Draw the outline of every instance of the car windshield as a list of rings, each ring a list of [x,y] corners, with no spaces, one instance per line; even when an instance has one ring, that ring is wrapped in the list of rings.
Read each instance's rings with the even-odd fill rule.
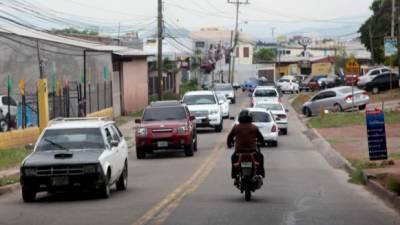
[[[216,104],[216,101],[214,95],[189,95],[184,97],[183,102],[188,105],[203,105],[212,104]]]
[[[184,108],[185,107],[156,107],[152,108],[149,108],[145,110],[143,118],[143,121],[156,121],[175,120],[185,120],[186,118],[186,112]]]
[[[67,150],[95,149],[104,150],[105,146],[103,137],[99,128],[80,128],[78,129],[52,129],[46,130],[39,142],[37,147],[37,151],[44,151]]]
[[[279,82],[289,82],[289,79],[280,79]]]
[[[214,89],[216,91],[232,91],[233,89],[231,85],[216,85]]]
[[[251,116],[252,116],[253,122],[258,123],[267,123],[271,122],[271,119],[268,113],[262,112],[250,112]]]
[[[260,90],[256,90],[254,94],[255,97],[277,97],[278,95],[276,91],[271,89],[258,89]]]
[[[257,108],[262,108],[267,110],[278,111],[282,111],[283,109],[282,105],[278,104],[258,104],[254,107]]]

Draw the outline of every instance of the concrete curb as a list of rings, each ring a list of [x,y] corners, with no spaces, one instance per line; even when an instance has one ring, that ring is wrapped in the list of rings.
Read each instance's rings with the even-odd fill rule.
[[[7,186],[0,187],[0,196],[15,192],[15,191],[20,190],[20,184],[18,183],[14,183],[16,184],[5,185]]]
[[[331,166],[337,169],[343,169],[350,175],[356,170],[347,159],[346,159],[331,146],[329,142],[327,142],[317,130],[313,128],[308,128],[304,122],[300,114],[296,113],[298,118],[301,123],[303,132],[315,147],[321,154]],[[386,189],[380,184],[365,174],[364,175],[364,180],[366,188],[396,210],[398,212],[400,212],[400,197],[396,194]],[[294,110],[292,106],[290,101],[290,107]]]

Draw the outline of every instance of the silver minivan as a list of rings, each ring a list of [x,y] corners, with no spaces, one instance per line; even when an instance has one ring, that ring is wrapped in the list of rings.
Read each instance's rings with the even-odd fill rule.
[[[302,110],[303,114],[307,116],[311,116],[319,114],[320,110],[339,111],[347,111],[353,109],[353,99],[354,101],[354,108],[359,108],[360,110],[364,110],[369,102],[369,97],[366,92],[357,88],[354,88],[354,93],[351,86],[343,86],[342,87],[338,87],[324,90],[319,92],[313,96],[310,100],[303,104],[303,108]]]

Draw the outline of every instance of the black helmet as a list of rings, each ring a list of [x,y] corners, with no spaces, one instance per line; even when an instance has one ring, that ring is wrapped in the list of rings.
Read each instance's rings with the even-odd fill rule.
[[[239,123],[252,123],[252,117],[249,111],[250,110],[242,110],[239,114],[238,121],[239,119]]]

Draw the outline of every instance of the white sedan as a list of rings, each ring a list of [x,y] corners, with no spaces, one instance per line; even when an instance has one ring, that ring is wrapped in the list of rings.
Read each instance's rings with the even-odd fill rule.
[[[229,118],[230,104],[230,100],[227,99],[224,94],[220,93],[218,93],[217,96],[219,104],[220,105],[222,114],[224,118]]]
[[[254,105],[254,108],[262,108],[267,110],[271,112],[274,116],[280,132],[284,135],[287,135],[288,129],[288,119],[287,114],[288,110],[284,108],[284,106],[280,103],[262,103]]]
[[[283,83],[280,87],[280,91],[281,89],[282,93],[286,93],[289,92],[293,94],[294,93],[298,93],[299,91],[299,84],[291,80],[289,81],[291,82],[287,82]]]
[[[253,119],[253,124],[257,126],[262,134],[266,143],[268,146],[277,147],[278,145],[278,137],[279,137],[278,133],[279,131],[277,123],[275,121],[274,117],[271,112],[261,108],[246,108],[248,109],[243,109],[249,111]],[[236,120],[235,123],[238,124],[238,120]]]

